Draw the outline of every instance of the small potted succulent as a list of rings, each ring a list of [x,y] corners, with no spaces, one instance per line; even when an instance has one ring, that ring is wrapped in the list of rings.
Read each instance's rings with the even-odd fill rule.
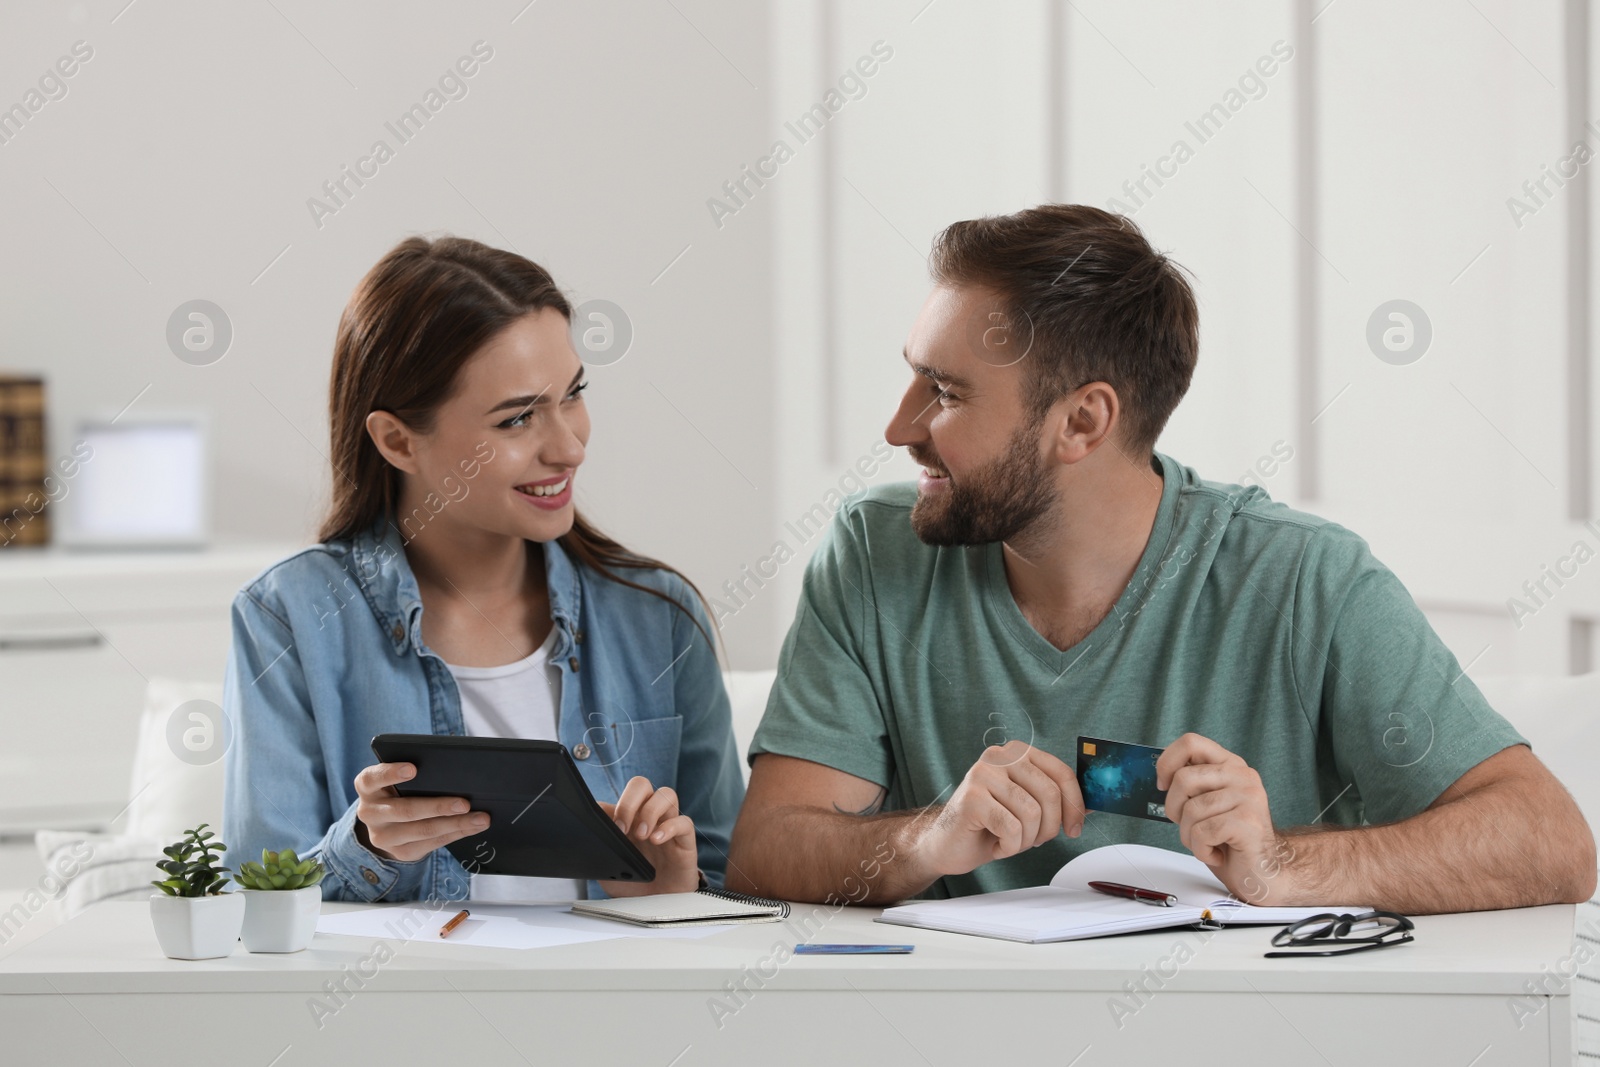
[[[167,877],[152,882],[160,891],[151,895],[150,905],[152,921],[161,950],[170,958],[191,960],[215,958],[231,954],[238,940],[245,913],[245,901],[241,895],[223,892],[230,871],[217,863],[226,847],[203,823],[162,851],[167,858],[155,864]]]
[[[320,883],[327,871],[318,859],[300,859],[291,848],[277,851],[263,850],[261,862],[246,861],[233,877],[246,901],[242,937],[247,951],[281,953],[299,951],[307,947],[314,935],[322,900]]]

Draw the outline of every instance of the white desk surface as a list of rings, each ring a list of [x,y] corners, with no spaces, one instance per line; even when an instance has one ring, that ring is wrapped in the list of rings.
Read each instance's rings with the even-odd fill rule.
[[[792,948],[797,941],[916,944],[909,956],[795,957],[782,964],[781,985],[787,990],[1012,991],[1116,991],[1185,942],[1194,956],[1182,965],[1183,987],[1190,992],[1269,992],[1521,996],[1571,954],[1575,909],[1569,905],[1418,918],[1415,943],[1337,958],[1264,959],[1274,927],[1233,927],[1211,936],[1185,928],[1066,943],[1030,945],[874,923],[875,909],[799,905],[787,923],[739,925],[697,940],[613,940],[527,951],[391,941],[395,958],[383,965],[382,985],[389,990],[722,991],[731,977],[768,959],[777,943]],[[318,934],[309,949],[288,955],[250,954],[240,945],[230,957],[204,961],[170,961],[159,952],[145,901],[100,904],[0,960],[0,994],[248,992],[316,992],[329,977],[371,955],[376,939]],[[811,936],[796,923],[816,909]],[[328,913],[360,906],[328,902]]]
[[[0,1063],[70,1063],[77,1067],[144,1067],[173,1062],[174,1035],[199,1031],[229,1063],[317,1065],[470,1063],[477,1067],[638,1064],[648,1067],[851,1064],[969,1067],[976,1063],[1276,1067],[1286,1064],[1374,1067],[1571,1065],[1572,1003],[1566,985],[1548,979],[1571,954],[1575,910],[1570,906],[1420,918],[1415,943],[1341,958],[1264,960],[1272,928],[1233,928],[1209,938],[1188,928],[1038,947],[872,923],[873,909],[818,910],[808,931],[796,921],[813,910],[804,905],[788,923],[734,926],[698,940],[616,940],[523,951],[389,940],[393,957],[373,968],[378,940],[320,934],[304,952],[183,962],[159,954],[145,902],[102,904],[0,959]],[[914,955],[773,959],[774,948],[799,942],[913,942]],[[1551,996],[1526,996],[1542,983]]]

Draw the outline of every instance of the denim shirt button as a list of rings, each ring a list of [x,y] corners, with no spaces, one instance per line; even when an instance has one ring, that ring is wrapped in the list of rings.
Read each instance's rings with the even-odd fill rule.
[[[575,656],[569,658],[568,662],[569,668],[575,672],[579,670],[579,659]]]
[[[591,749],[584,743],[579,743],[573,748],[572,753],[575,758],[579,760],[586,760],[591,755]]]
[[[376,885],[379,881],[379,876],[368,867],[362,866],[360,872],[364,879],[371,884]]]
[[[584,631],[581,629],[576,629],[573,635],[573,639],[576,644],[582,644],[584,640]]]
[[[396,641],[401,640],[404,635],[404,630],[403,625],[397,622],[393,627],[391,632],[392,638]]]

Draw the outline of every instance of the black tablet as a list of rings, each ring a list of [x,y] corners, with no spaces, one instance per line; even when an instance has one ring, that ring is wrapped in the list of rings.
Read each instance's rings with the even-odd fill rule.
[[[489,828],[445,846],[472,873],[595,880],[654,881],[655,869],[597,804],[566,748],[555,741],[442,735],[382,734],[373,738],[371,748],[381,763],[407,762],[416,766],[416,777],[395,787],[400,796],[457,796],[467,798],[472,810],[488,813]]]

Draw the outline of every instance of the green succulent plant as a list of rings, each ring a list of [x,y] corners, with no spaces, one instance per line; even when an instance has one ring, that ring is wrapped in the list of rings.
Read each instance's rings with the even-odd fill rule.
[[[188,832],[183,839],[163,849],[166,859],[155,863],[169,877],[151,882],[169,896],[195,898],[220,894],[227,883],[229,868],[216,863],[226,846],[221,842],[212,840],[216,835],[206,830],[207,824],[203,823]]]
[[[238,873],[232,879],[245,889],[264,890],[292,890],[318,885],[327,871],[320,861],[314,858],[301,860],[291,848],[278,851],[263,850],[261,862],[248,861],[242,864]]]

